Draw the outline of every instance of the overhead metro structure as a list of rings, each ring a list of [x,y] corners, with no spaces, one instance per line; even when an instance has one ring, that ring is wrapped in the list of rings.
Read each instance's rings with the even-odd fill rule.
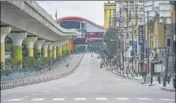
[[[80,32],[79,36],[78,36],[74,38],[73,37],[74,46],[74,50],[78,52],[82,52],[91,51],[96,48],[99,48],[99,45],[100,47],[103,41],[104,33],[104,27],[97,24],[85,18],[76,16],[66,16],[68,17],[63,17],[58,19],[57,22],[58,25],[64,28],[70,29],[74,29],[79,31]]]
[[[3,66],[5,63],[5,58],[4,53],[5,55],[5,49],[4,42],[6,37],[11,38],[11,39],[13,43],[13,58],[12,56],[13,61],[14,61],[18,62],[19,66],[17,67],[22,68],[22,43],[26,44],[28,51],[28,55],[32,57],[34,56],[34,47],[36,48],[37,52],[41,54],[43,52],[44,52],[43,57],[48,57],[47,52],[52,51],[52,52],[48,54],[54,54],[52,55],[55,59],[56,57],[55,53],[61,55],[63,54],[58,51],[63,51],[67,49],[71,50],[72,52],[72,37],[73,35],[77,36],[78,32],[74,30],[70,30],[63,28],[60,26],[56,24],[56,23],[49,14],[34,1],[0,1],[1,3],[1,22],[0,20],[1,28],[1,62],[0,62]],[[43,51],[41,51],[42,49],[43,47]],[[57,49],[58,53],[56,53]],[[62,48],[61,50],[59,49]]]

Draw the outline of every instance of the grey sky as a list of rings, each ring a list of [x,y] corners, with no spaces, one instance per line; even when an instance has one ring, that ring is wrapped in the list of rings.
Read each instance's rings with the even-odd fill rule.
[[[92,21],[102,26],[104,25],[104,2],[106,1],[37,1],[37,3],[45,9],[48,13],[52,15],[53,18],[55,18],[55,13],[57,8],[58,18],[68,16],[78,16],[83,17]]]

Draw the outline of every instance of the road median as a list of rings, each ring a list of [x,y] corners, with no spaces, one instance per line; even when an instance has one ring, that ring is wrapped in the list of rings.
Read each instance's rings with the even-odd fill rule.
[[[46,73],[42,75],[42,74],[40,75],[39,73],[38,78],[27,78],[26,80],[22,79],[24,80],[16,80],[11,82],[5,83],[7,84],[2,84],[1,86],[1,90],[2,90],[18,87],[23,86],[30,85],[38,83],[50,81],[52,80],[61,78],[66,76],[74,72],[80,64],[84,56],[84,54],[83,54],[78,61],[76,65],[74,62],[74,66],[70,66],[71,68],[67,71],[65,71],[59,74],[60,73],[56,73],[52,75],[46,76]],[[55,72],[54,70],[53,72]]]

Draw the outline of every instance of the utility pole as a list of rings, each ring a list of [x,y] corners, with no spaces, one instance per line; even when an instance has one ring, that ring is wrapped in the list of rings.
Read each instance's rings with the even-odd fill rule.
[[[136,16],[135,19],[136,17],[136,27],[138,24],[138,2],[135,8],[135,10],[136,14],[135,12]],[[134,57],[134,51],[132,49],[132,69],[134,72],[134,65],[133,67]],[[134,43],[134,34],[132,34],[132,44]],[[133,46],[134,45],[132,45],[132,46]]]
[[[148,74],[150,72],[149,69],[149,62],[150,52],[149,54],[150,50],[150,46],[149,48],[150,43],[149,38],[150,37],[149,34],[150,36],[149,29],[149,11],[147,11],[147,41],[148,43],[147,48],[148,46],[147,51],[147,66],[148,70],[147,68],[148,72],[147,70]]]
[[[168,62],[169,56],[168,58],[169,54],[168,56],[169,52],[169,47],[167,45],[169,44],[165,43],[168,41],[166,39],[165,41],[166,37],[166,18],[164,18],[164,43],[166,56],[165,55],[166,64],[166,68],[164,73],[165,75],[164,74],[163,86],[166,87],[166,83],[168,75]]]
[[[128,20],[129,18],[128,18],[128,9],[129,7],[128,7],[128,2],[127,2],[127,9],[126,9],[127,17],[126,17],[127,19],[126,19],[126,25],[127,27],[126,28],[127,28],[127,32],[126,35],[128,37]],[[123,67],[126,67],[124,66],[124,52],[123,52]],[[125,43],[125,40],[123,40],[123,42],[126,49],[126,43]],[[126,73],[128,77],[128,73],[126,69]],[[128,69],[129,72],[129,68],[125,68]],[[123,38],[124,39],[124,38]]]
[[[121,34],[121,8],[120,8],[119,21],[119,26],[120,30],[119,30]],[[120,75],[121,73],[121,69],[122,71],[121,66],[121,57],[120,53],[121,55],[121,50],[118,52],[120,52],[119,55],[119,59],[120,71]],[[120,47],[119,50],[121,47],[121,43],[119,38],[118,47]]]

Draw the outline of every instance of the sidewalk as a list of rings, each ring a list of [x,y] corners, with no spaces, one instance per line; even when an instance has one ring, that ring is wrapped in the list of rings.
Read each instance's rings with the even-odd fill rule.
[[[82,59],[84,55],[85,54],[73,54],[75,55],[70,55],[69,59],[66,60],[66,62],[59,63],[57,64],[53,67],[51,68],[54,68],[49,71],[43,72],[44,73],[29,76],[17,79],[4,81],[1,81],[1,86],[8,85],[16,85],[20,84],[21,86],[21,83],[27,84],[30,83],[34,84],[35,82],[43,80],[44,81],[51,80],[55,78],[59,78],[63,76],[65,76],[72,72],[75,68],[77,66],[78,66]],[[66,63],[69,63],[69,67],[66,67]]]
[[[56,65],[63,63],[61,62],[65,62],[63,61],[67,59],[72,59],[70,55],[62,59],[60,60],[62,61],[57,61],[52,65],[48,66],[50,65],[44,67],[41,71],[37,71],[33,70],[35,71],[20,72],[15,72],[7,76],[3,75],[2,77],[1,75],[1,82],[10,80],[22,78],[34,75],[36,75],[40,74],[44,72],[47,72],[49,67],[51,68],[55,68],[55,66],[58,66]]]
[[[159,83],[156,78],[157,77],[154,77],[152,85],[150,83],[150,77],[149,76],[147,77],[148,81],[147,79],[148,83],[142,83],[143,81],[143,77],[141,76],[136,76],[132,77],[130,73],[127,77],[127,74],[125,73],[126,74],[121,74],[118,72],[116,71],[118,70],[112,70],[112,67],[110,70],[110,67],[106,67],[107,69],[113,73],[118,75],[124,78],[136,80],[140,82],[142,82],[140,83],[146,86],[152,86],[153,87],[154,86],[161,89],[162,90],[170,92],[175,92],[175,90],[173,86],[173,82],[172,78],[169,84],[167,82],[166,87],[163,86],[163,82],[162,80],[160,85]]]

